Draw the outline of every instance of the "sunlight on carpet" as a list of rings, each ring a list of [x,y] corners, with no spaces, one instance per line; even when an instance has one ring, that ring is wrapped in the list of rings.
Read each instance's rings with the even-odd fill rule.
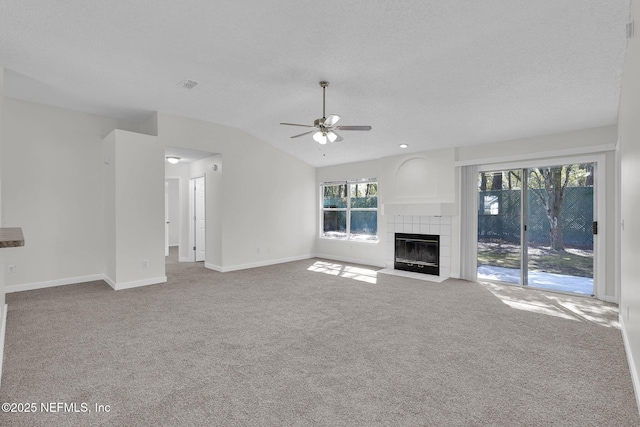
[[[359,267],[345,265],[323,261],[317,261],[307,269],[310,271],[357,280],[373,284],[377,284],[377,273],[375,270]]]
[[[505,304],[515,309],[553,316],[575,321],[586,321],[607,327],[620,328],[617,312],[618,308],[614,305],[595,300],[582,297],[565,296],[560,294],[552,294],[541,291],[526,289],[514,286],[502,285],[486,282],[481,282],[488,290]]]

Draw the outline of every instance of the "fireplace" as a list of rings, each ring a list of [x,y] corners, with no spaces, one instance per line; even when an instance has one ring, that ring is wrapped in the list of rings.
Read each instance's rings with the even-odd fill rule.
[[[395,252],[394,267],[395,269],[421,273],[435,275],[439,275],[440,271],[439,265],[440,239],[440,235],[417,234],[395,233]]]

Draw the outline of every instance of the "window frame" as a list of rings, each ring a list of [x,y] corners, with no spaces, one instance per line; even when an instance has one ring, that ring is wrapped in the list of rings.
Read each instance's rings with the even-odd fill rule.
[[[325,182],[320,184],[320,217],[319,238],[330,240],[371,243],[378,243],[380,240],[377,226],[379,222],[379,183],[377,178],[363,178],[365,179]],[[376,212],[376,231],[375,238],[361,240],[352,238],[351,229],[351,212]],[[360,184],[371,184],[376,183],[376,208],[352,208],[351,203],[352,196],[351,185]],[[346,220],[345,233],[345,237],[335,237],[325,236],[324,223],[325,212],[345,212]],[[324,199],[325,187],[339,186],[345,184],[347,191],[345,207],[328,208],[324,208]]]

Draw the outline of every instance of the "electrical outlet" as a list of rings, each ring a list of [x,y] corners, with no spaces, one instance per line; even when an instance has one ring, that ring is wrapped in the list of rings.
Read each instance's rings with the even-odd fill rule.
[[[12,264],[8,265],[8,273],[12,274],[15,273],[16,273],[16,266]]]
[[[257,248],[256,251],[257,254],[260,254],[260,248]]]
[[[142,263],[142,267],[144,268],[148,268],[149,266],[149,261],[147,260],[143,260]]]

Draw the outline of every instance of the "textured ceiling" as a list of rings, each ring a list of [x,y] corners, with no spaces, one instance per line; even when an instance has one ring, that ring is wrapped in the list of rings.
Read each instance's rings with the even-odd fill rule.
[[[165,0],[0,0],[0,65],[5,67],[5,96],[136,121],[148,117],[152,111],[162,111],[232,126],[243,130],[315,166],[373,159],[407,152],[475,144],[615,124],[626,43],[625,30],[630,0],[483,0],[404,0],[249,1]],[[289,138],[305,129],[278,125],[281,121],[309,124],[322,115],[322,93],[318,81],[328,79],[327,114],[341,114],[343,125],[372,125],[371,132],[341,132],[345,140],[321,147],[309,137]],[[186,78],[200,82],[192,91],[178,86]],[[401,142],[410,145],[404,152],[398,147]]]

